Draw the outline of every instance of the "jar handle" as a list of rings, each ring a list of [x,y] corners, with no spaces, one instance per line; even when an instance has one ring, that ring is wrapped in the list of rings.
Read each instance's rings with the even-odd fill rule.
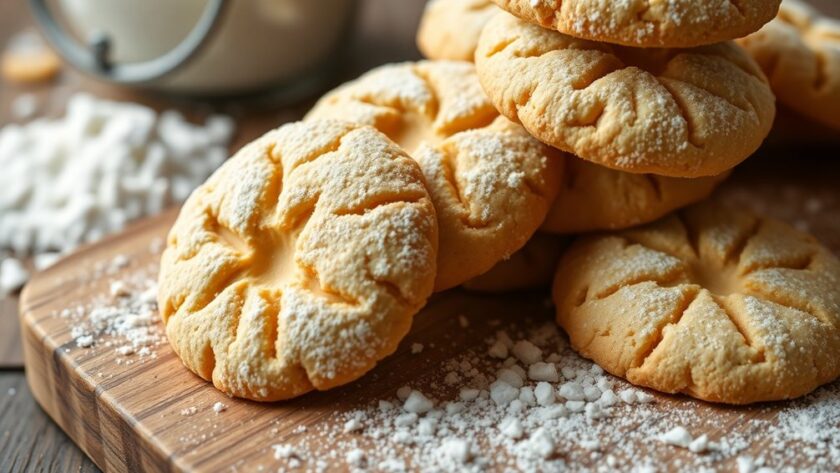
[[[181,42],[169,51],[156,58],[136,63],[114,64],[110,59],[112,39],[104,32],[94,33],[88,41],[87,47],[80,45],[66,33],[56,20],[46,0],[29,0],[30,7],[45,36],[64,59],[74,67],[88,74],[120,84],[131,85],[144,85],[168,76],[189,63],[208,42],[214,31],[220,24],[224,8],[231,2],[227,0],[209,0],[195,26]]]

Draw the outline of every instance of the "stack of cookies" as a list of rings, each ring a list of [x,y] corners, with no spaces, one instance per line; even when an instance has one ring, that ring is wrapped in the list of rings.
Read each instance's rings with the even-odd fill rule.
[[[171,344],[190,369],[231,395],[265,401],[291,398],[313,389],[328,389],[357,379],[395,349],[431,293],[459,286],[493,292],[547,285],[553,278],[558,320],[576,349],[608,370],[637,384],[726,403],[742,403],[799,396],[840,375],[840,354],[826,347],[840,347],[840,262],[813,240],[783,224],[707,203],[677,210],[705,199],[736,165],[751,155],[769,133],[775,113],[774,95],[760,66],[732,39],[753,33],[776,15],[780,0],[673,0],[666,2],[607,2],[591,0],[495,0],[501,9],[485,0],[438,0],[430,2],[417,39],[430,60],[381,66],[324,95],[301,122],[283,126],[242,149],[188,199],[170,235],[161,270],[160,306]],[[620,233],[589,234],[569,244],[572,234],[624,230]],[[814,344],[829,337],[838,343]]]
[[[465,0],[433,0],[428,3],[417,34],[418,46],[428,58],[439,60],[474,60],[483,90],[500,113],[521,126],[540,141],[567,153],[564,183],[540,230],[546,233],[563,234],[625,228],[655,220],[672,211],[706,198],[734,166],[752,154],[768,134],[775,114],[774,98],[764,74],[747,53],[729,40],[752,33],[775,16],[779,0],[754,0],[736,5],[727,1],[632,2],[618,6],[595,1]]]
[[[840,125],[840,20],[824,16],[809,5],[799,0],[784,0],[775,19],[756,32],[738,41],[755,59],[765,72],[779,103],[798,114],[827,127],[836,139]]]

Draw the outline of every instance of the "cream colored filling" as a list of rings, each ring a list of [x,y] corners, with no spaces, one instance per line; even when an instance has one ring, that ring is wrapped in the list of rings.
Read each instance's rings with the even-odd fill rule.
[[[728,264],[723,267],[700,260],[697,260],[690,264],[690,276],[693,281],[718,296],[727,296],[736,293],[743,292],[743,285],[737,269],[737,265],[733,264]]]
[[[282,287],[295,278],[299,269],[294,259],[294,246],[296,238],[285,234],[273,233],[262,239],[253,250],[253,255],[248,270],[248,275],[258,284],[278,288]]]
[[[389,137],[403,149],[410,154],[414,153],[424,141],[430,145],[435,145],[443,141],[446,137],[436,133],[434,130],[433,120],[427,116],[416,112],[405,112],[403,115],[401,126]]]

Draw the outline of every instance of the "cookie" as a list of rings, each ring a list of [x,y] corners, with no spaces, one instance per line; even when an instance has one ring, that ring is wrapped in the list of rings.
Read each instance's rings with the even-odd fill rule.
[[[732,404],[789,399],[803,395],[840,376],[840,261],[813,238],[782,223],[706,201],[644,227],[580,239],[565,253],[558,267],[553,290],[558,322],[567,332],[575,349],[613,374],[637,384],[670,393],[684,393],[703,400]]]
[[[477,71],[483,87],[500,112],[512,120],[523,124],[530,133],[543,142],[600,165],[632,173],[650,173],[675,177],[697,177],[718,175],[735,166],[755,151],[770,131],[775,111],[774,97],[759,66],[736,43],[728,42],[691,49],[641,49],[615,46],[578,39],[527,23],[503,12],[489,22],[481,36],[476,56]]]
[[[785,0],[776,18],[759,31],[738,41],[755,59],[767,75],[772,89],[780,103],[802,115],[835,129],[840,129],[840,21],[822,15],[805,3],[793,0]]]
[[[454,287],[487,271],[522,247],[542,223],[559,188],[564,162],[562,154],[533,138],[521,127],[500,116],[481,89],[472,64],[466,62],[425,61],[382,66],[328,94],[317,103],[306,119],[337,118],[372,125],[390,137],[417,160],[421,167],[438,216],[440,235],[436,291]]]
[[[557,263],[563,251],[568,245],[568,238],[538,232],[518,251],[505,260],[499,262],[487,272],[461,284],[466,289],[478,292],[497,293],[548,287],[553,278]]]
[[[189,197],[169,234],[159,276],[159,305],[170,344],[188,368],[229,395],[260,401],[273,401],[295,397],[313,389],[324,390],[355,380],[371,369],[379,360],[393,352],[410,327],[412,318],[432,292],[437,254],[437,225],[433,206],[417,163],[374,128],[332,121],[286,124],[242,148]]]
[[[499,10],[490,0],[432,0],[427,3],[419,25],[416,40],[418,48],[425,57],[431,59],[472,61],[481,31],[485,25]]]
[[[61,60],[43,41],[39,35],[33,31],[25,31],[14,36],[9,40],[0,60],[0,72],[5,79],[12,82],[27,83],[45,82],[54,78],[61,70]]]
[[[781,0],[670,0],[666,1],[634,0],[618,2],[607,0],[493,0],[501,7],[520,18],[542,27],[558,31],[578,38],[637,47],[691,47],[705,45],[738,38],[756,31],[775,16]]]
[[[542,226],[541,231],[560,234],[580,233],[601,230],[617,230],[651,222],[674,210],[705,199],[729,174],[691,179],[667,177],[650,174],[633,174],[614,170],[572,157],[567,163],[563,182],[557,197]]]

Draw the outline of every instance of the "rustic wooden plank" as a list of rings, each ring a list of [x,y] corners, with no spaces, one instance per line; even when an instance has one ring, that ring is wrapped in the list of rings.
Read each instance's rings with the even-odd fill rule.
[[[50,419],[40,408],[31,396],[23,372],[0,371],[0,459],[2,459],[2,470],[11,473],[52,471],[83,473],[100,471]]]

